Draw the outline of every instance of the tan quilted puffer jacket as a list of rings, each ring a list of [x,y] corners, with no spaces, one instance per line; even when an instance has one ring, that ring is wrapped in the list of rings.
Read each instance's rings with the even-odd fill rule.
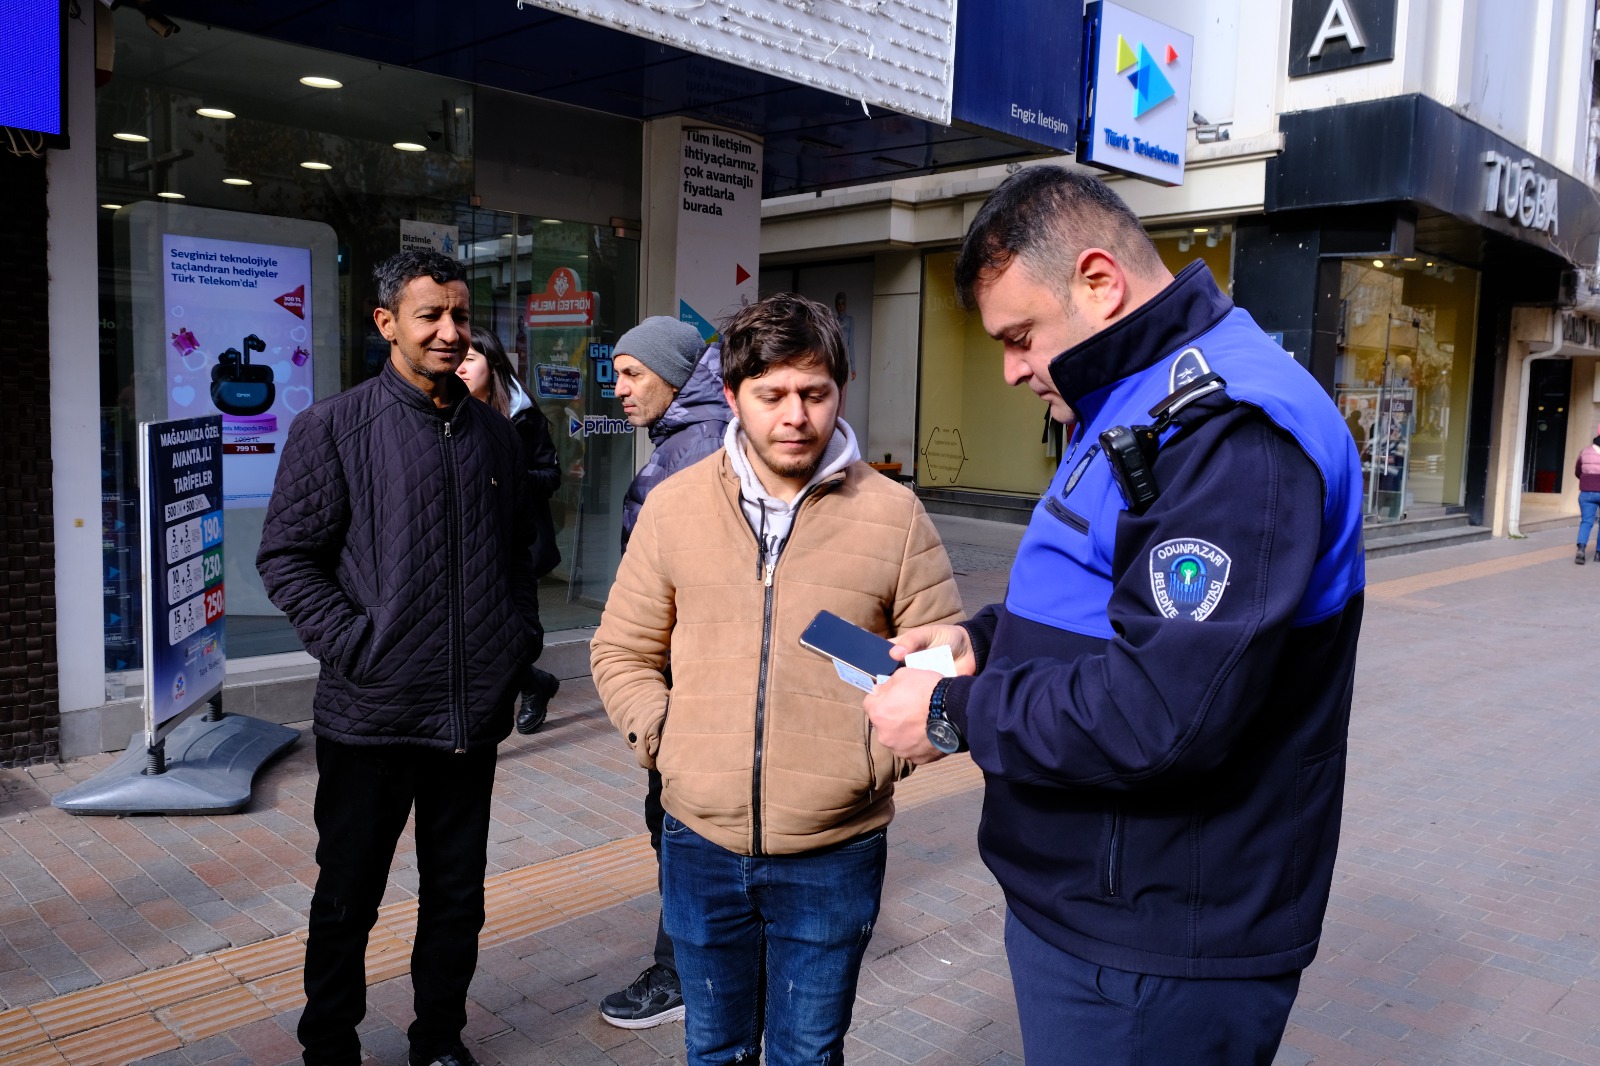
[[[758,558],[757,540],[739,509],[738,481],[724,449],[665,481],[647,498],[590,648],[594,680],[609,715],[633,748],[640,765],[663,774],[665,809],[704,838],[739,854],[793,854],[842,842],[885,825],[893,818],[892,788],[906,767],[870,731],[857,690],[839,679],[831,661],[799,645],[801,631],[822,608],[885,636],[922,624],[958,620],[962,610],[950,563],[932,523],[913,493],[858,461],[816,486],[802,504],[769,583]],[[668,690],[661,672],[670,654],[673,687]]]

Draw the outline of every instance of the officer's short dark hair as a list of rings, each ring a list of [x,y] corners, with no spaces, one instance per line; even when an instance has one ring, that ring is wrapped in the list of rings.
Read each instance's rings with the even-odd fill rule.
[[[455,281],[466,281],[467,277],[463,264],[452,257],[431,249],[410,249],[393,255],[376,265],[373,272],[379,304],[393,313],[398,313],[401,293],[412,280],[419,277],[430,277],[440,285]]]
[[[724,384],[736,393],[743,380],[760,376],[774,366],[787,363],[821,364],[841,389],[848,379],[849,361],[837,317],[832,309],[797,293],[776,293],[741,309],[722,328],[721,366]]]
[[[1163,264],[1136,214],[1104,182],[1089,174],[1053,165],[1025,167],[1002,182],[983,204],[968,230],[955,266],[955,283],[962,305],[975,308],[974,289],[979,282],[1008,268],[1014,261],[1021,262],[1035,279],[1065,294],[1082,250],[1098,246],[1112,253],[1126,270],[1140,276],[1156,275]]]

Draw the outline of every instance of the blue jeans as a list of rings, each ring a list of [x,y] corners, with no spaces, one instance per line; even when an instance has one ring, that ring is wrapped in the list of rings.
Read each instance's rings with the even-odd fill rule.
[[[1300,973],[1260,979],[1189,979],[1134,973],[1088,963],[1042,940],[1007,911],[1005,936],[1028,1066],[1163,1066],[1172,1062],[1193,1066],[1271,1066],[1299,985]]]
[[[759,1061],[765,1030],[767,1066],[842,1064],[844,1037],[849,1026],[860,967],[878,912],[886,861],[886,835],[882,829],[841,845],[796,855],[744,857],[703,839],[670,814],[665,817],[661,858],[665,927],[674,945],[686,1010],[686,1044],[690,1066],[721,1066]]]
[[[1578,496],[1581,518],[1578,532],[1577,545],[1580,549],[1586,548],[1589,540],[1590,532],[1596,522],[1597,510],[1600,510],[1600,492],[1594,491],[1581,491]]]

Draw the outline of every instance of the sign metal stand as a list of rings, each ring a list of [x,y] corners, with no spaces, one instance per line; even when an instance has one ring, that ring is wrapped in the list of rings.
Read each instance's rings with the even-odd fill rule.
[[[53,798],[53,806],[79,814],[165,813],[169,814],[232,813],[248,803],[254,774],[262,764],[298,740],[298,731],[245,716],[223,714],[223,683],[226,670],[221,417],[211,416],[140,424],[141,537],[144,640],[144,745],[134,742],[109,769]]]

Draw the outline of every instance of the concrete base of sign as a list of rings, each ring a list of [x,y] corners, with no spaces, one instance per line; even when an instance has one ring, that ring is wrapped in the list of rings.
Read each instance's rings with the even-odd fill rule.
[[[249,802],[254,775],[264,763],[294,744],[301,736],[297,730],[246,716],[229,715],[212,722],[197,714],[181,723],[165,738],[166,770],[161,774],[147,774],[148,750],[143,743],[135,743],[111,766],[94,777],[53,797],[52,805],[72,813],[90,815],[146,814],[213,814],[237,812]]]

